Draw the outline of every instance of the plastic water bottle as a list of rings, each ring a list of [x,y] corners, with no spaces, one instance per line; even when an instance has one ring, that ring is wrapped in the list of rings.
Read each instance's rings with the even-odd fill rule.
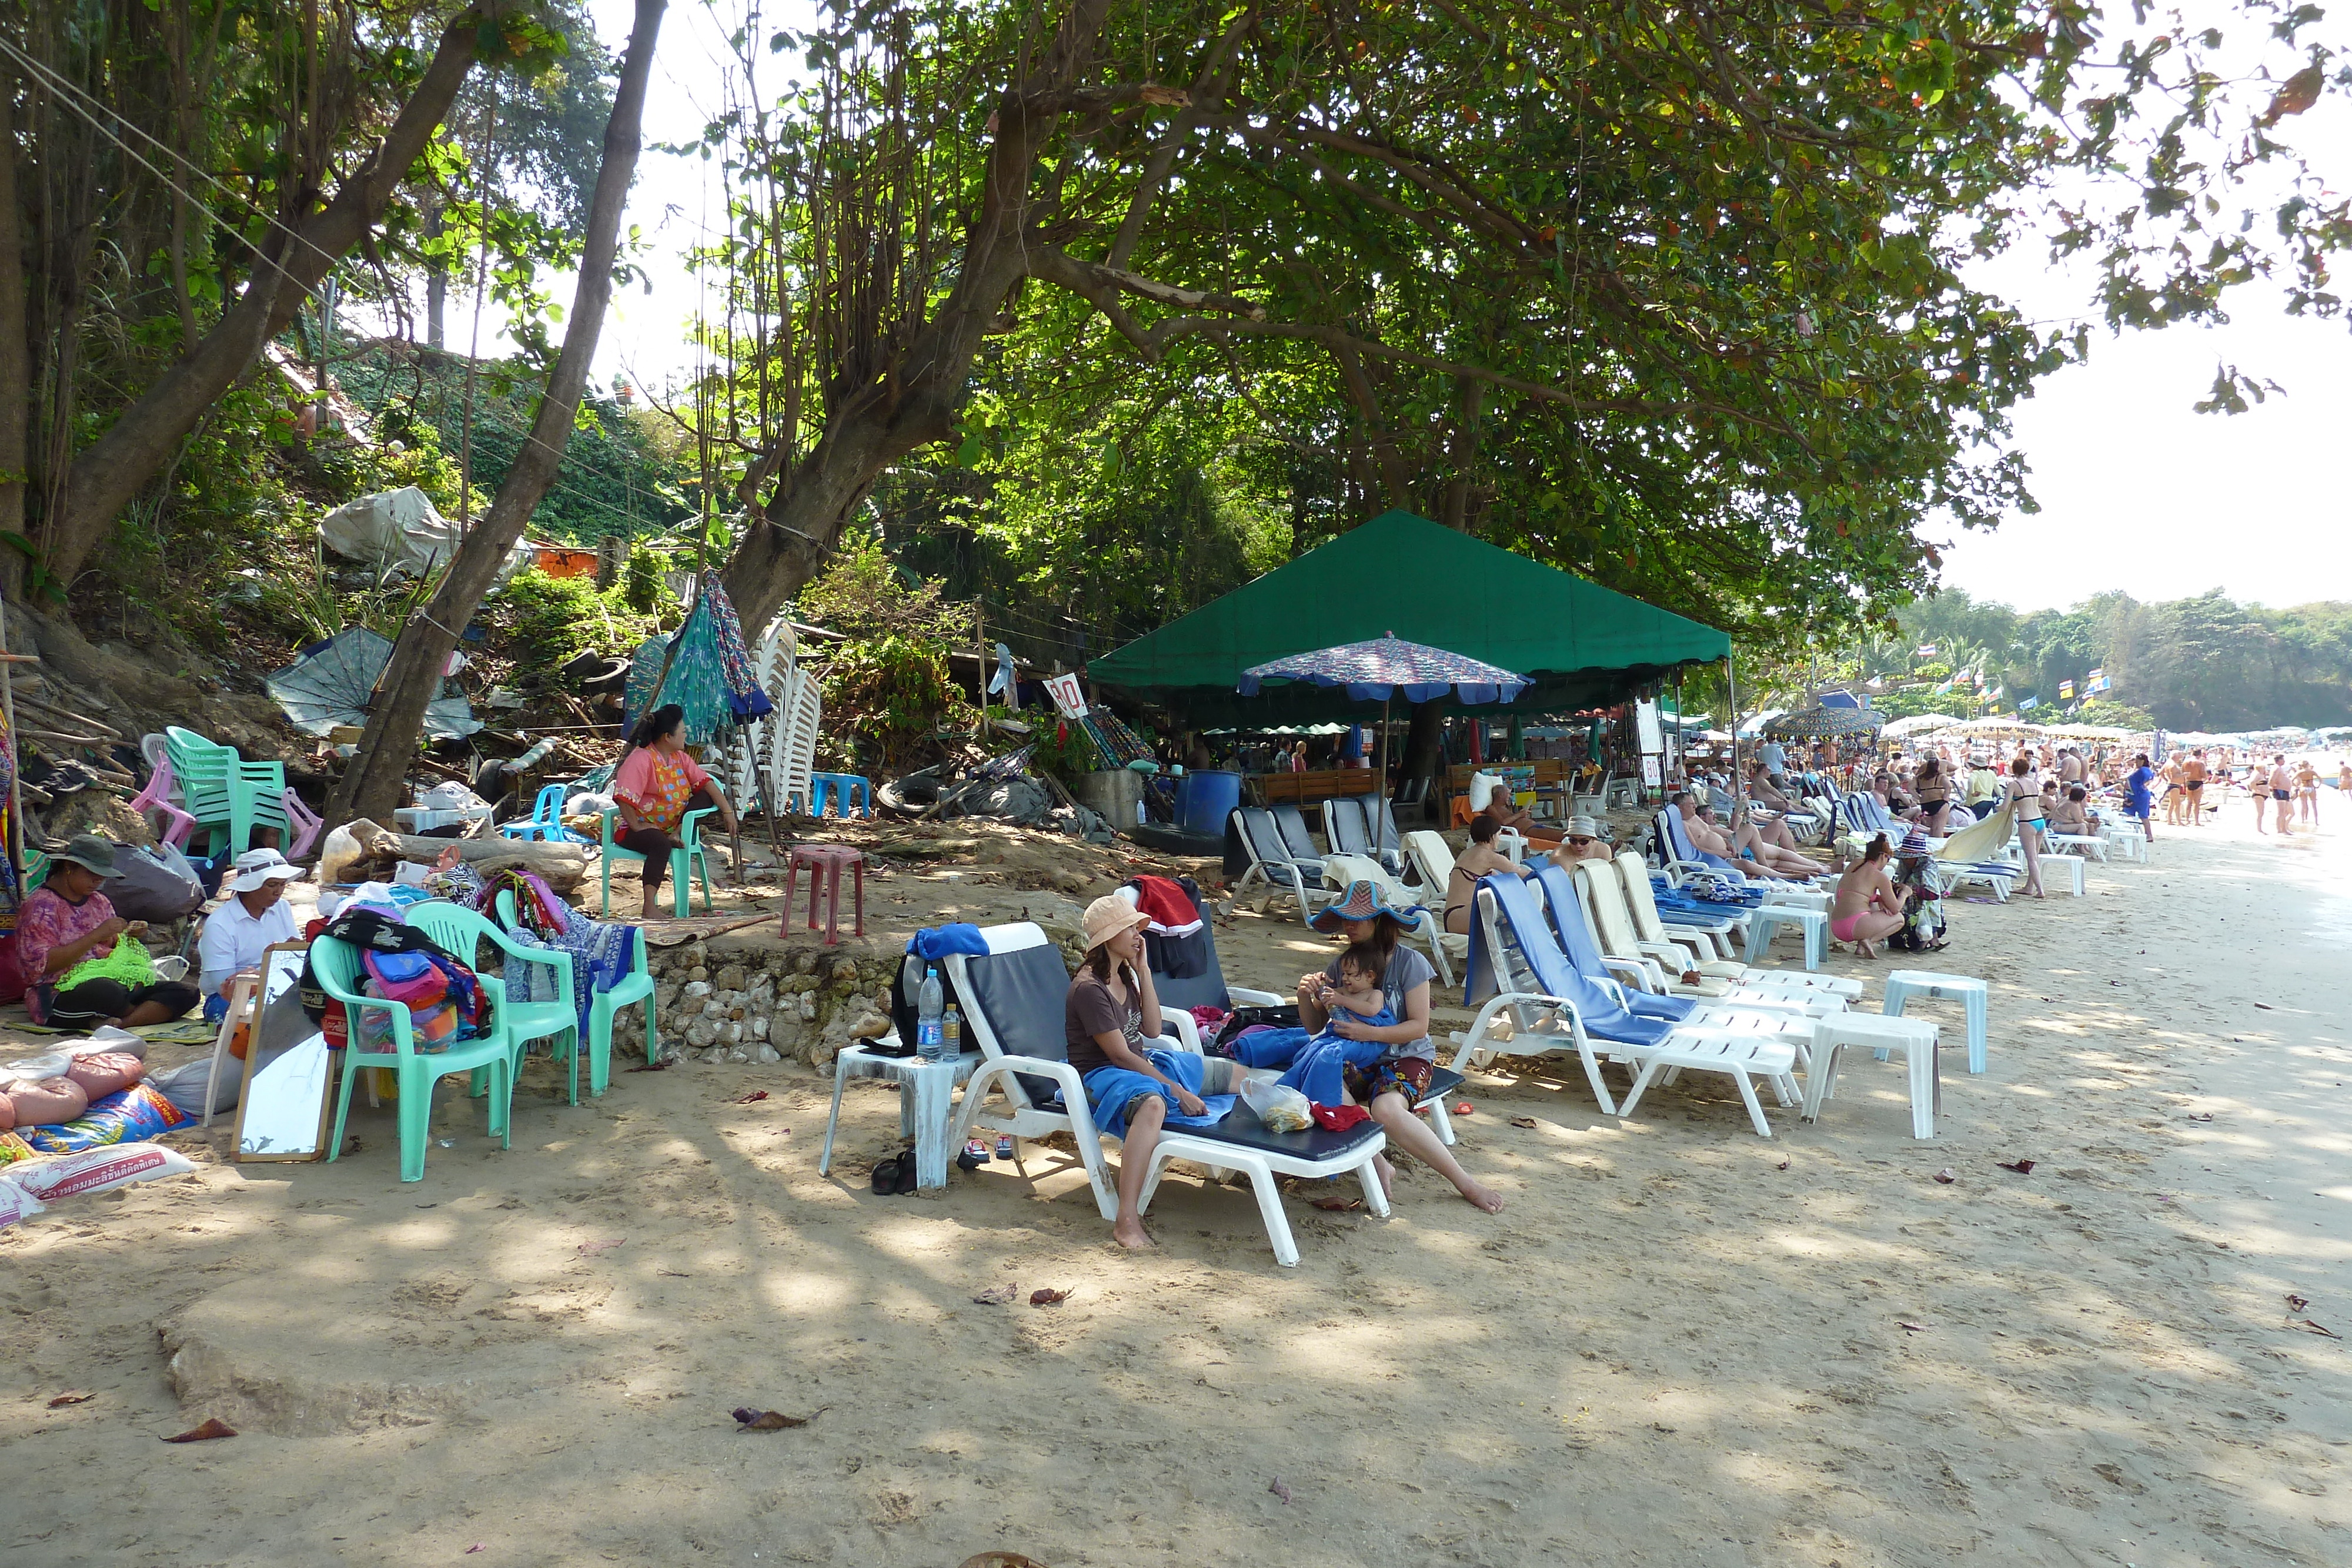
[[[962,1052],[962,1021],[957,1007],[950,1003],[945,1009],[942,1020],[942,1043],[941,1059],[950,1061],[958,1060]]]
[[[943,1043],[943,988],[939,978],[936,966],[929,966],[918,996],[918,1051],[925,1061],[940,1061]]]

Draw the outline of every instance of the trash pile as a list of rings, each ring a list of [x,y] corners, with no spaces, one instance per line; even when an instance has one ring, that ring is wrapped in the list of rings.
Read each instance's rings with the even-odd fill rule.
[[[1062,832],[1097,843],[1111,842],[1110,826],[1105,817],[1074,800],[1052,775],[1027,771],[1032,747],[1027,747],[967,768],[945,762],[885,783],[877,793],[877,805],[884,810],[914,821],[945,821],[961,817],[991,819],[1034,830]]]

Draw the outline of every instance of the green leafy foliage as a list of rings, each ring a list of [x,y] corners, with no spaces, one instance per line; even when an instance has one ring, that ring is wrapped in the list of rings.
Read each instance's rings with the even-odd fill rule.
[[[666,615],[643,612],[632,606],[625,582],[600,593],[590,577],[554,578],[531,569],[520,572],[486,601],[485,615],[508,634],[509,649],[523,676],[552,678],[555,668],[584,651],[610,657],[625,656],[677,618],[677,604],[664,588]]]
[[[936,732],[945,724],[954,723],[964,704],[950,675],[944,650],[938,643],[891,632],[842,645],[833,653],[824,669],[824,722],[828,730],[848,737],[857,756],[887,775],[906,771],[931,748]]]

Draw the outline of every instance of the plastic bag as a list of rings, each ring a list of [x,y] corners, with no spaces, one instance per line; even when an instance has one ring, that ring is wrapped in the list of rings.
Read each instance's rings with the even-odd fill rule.
[[[366,857],[366,852],[348,824],[331,830],[323,841],[317,871],[321,886],[340,883],[347,880],[345,873],[350,867]]]
[[[4,1177],[0,1177],[0,1229],[41,1213],[46,1206],[29,1193],[18,1187]]]
[[[205,1114],[204,1098],[211,1070],[210,1059],[199,1057],[172,1070],[153,1075],[146,1081],[182,1112],[193,1117]],[[242,1071],[232,1063],[225,1063],[215,1084],[213,1111],[216,1113],[233,1110],[236,1103],[242,1088]]]
[[[125,919],[165,924],[191,914],[203,904],[207,894],[195,868],[181,851],[170,845],[141,846],[117,844],[117,869],[121,874],[108,883],[107,895],[117,915]]]
[[[1242,1100],[1269,1131],[1278,1133],[1300,1132],[1311,1124],[1311,1103],[1303,1092],[1270,1080],[1246,1079],[1240,1089]]]
[[[195,1172],[194,1164],[175,1151],[144,1142],[107,1147],[58,1157],[23,1162],[0,1170],[0,1182],[41,1203],[53,1203],[61,1197],[106,1190],[131,1183]]]

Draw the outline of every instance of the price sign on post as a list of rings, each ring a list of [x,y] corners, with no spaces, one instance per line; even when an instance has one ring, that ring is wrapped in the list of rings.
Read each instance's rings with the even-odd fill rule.
[[[1084,697],[1078,675],[1072,673],[1054,675],[1046,678],[1044,684],[1048,694],[1060,714],[1066,718],[1078,719],[1086,717],[1089,710]]]
[[[1644,755],[1642,759],[1642,776],[1643,784],[1650,788],[1662,787],[1662,770],[1661,758],[1655,755]]]

